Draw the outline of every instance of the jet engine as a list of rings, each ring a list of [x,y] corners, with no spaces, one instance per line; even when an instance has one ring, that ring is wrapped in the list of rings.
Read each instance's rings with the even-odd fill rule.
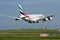
[[[50,17],[47,17],[42,20],[45,21],[52,20],[54,18]]]

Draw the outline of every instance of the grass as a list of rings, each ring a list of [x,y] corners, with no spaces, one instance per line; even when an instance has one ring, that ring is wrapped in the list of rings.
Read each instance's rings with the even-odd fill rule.
[[[35,29],[21,29],[19,30],[0,30],[0,40],[60,40],[60,32],[59,32],[56,30],[47,30]],[[50,35],[47,37],[40,37],[41,32],[42,33],[46,33]]]

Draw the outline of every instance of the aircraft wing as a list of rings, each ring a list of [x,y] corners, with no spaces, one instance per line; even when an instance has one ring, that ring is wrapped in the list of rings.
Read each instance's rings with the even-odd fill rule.
[[[16,17],[4,15],[0,15],[0,16],[10,18],[12,18],[16,20],[20,20],[21,18],[20,17]]]
[[[54,16],[55,15],[51,15],[49,16],[48,16],[42,19],[44,21],[52,20]]]

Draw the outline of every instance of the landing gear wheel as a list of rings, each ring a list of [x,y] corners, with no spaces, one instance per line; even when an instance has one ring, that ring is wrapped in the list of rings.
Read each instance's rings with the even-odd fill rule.
[[[40,23],[38,21],[35,23]]]

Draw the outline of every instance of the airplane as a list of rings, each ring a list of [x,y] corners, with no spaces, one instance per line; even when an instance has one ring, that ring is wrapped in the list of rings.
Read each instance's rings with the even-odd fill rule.
[[[27,15],[24,11],[21,5],[19,5],[18,8],[21,15],[18,19],[18,17],[14,17],[17,19],[14,20],[20,20],[21,19],[28,22],[29,23],[39,23],[39,21],[45,21],[52,20],[54,15],[47,16],[47,17],[42,14],[33,14]]]
[[[21,19],[29,23],[39,23],[39,21],[45,22],[44,21],[52,20],[54,16],[54,15],[47,16],[47,17],[42,14],[33,14],[27,15],[24,11],[21,5],[19,5],[18,8],[19,9],[20,17],[16,17],[8,16],[14,18],[16,20],[20,20]]]

